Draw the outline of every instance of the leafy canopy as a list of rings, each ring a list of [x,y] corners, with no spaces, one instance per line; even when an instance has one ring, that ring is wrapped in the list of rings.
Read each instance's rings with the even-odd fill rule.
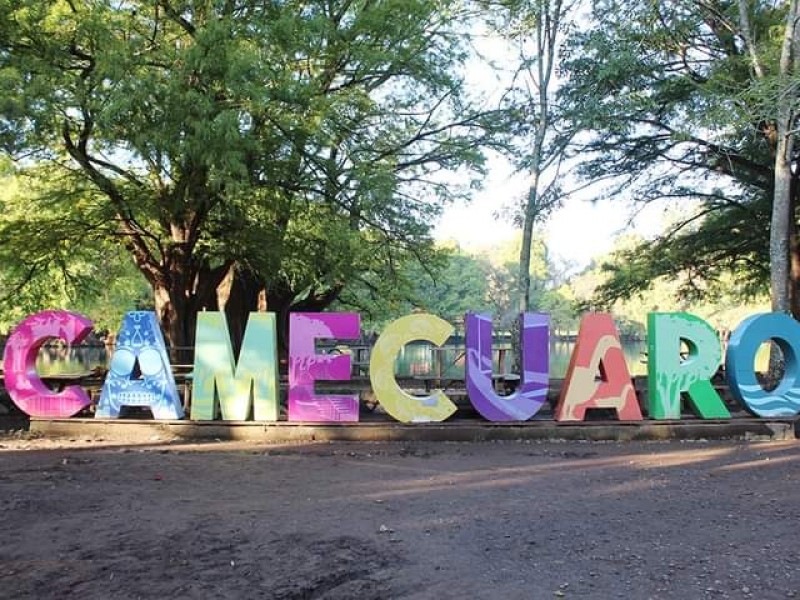
[[[234,264],[258,278],[276,305],[325,304],[365,273],[379,272],[381,280],[390,279],[399,260],[428,260],[434,253],[428,230],[443,202],[465,193],[480,180],[484,148],[499,146],[508,124],[502,112],[485,110],[466,94],[459,72],[466,56],[463,31],[468,12],[460,3],[435,0],[298,0],[281,2],[223,1],[0,0],[0,142],[22,169],[38,173],[43,162],[57,169],[50,210],[71,212],[70,190],[80,190],[94,205],[53,233],[77,246],[122,245],[153,289],[162,320],[191,332],[191,313],[216,303],[215,290]],[[440,178],[441,173],[458,171],[460,186]],[[40,260],[54,262],[56,258],[44,248]]]
[[[578,173],[587,181],[605,182],[608,197],[623,193],[640,203],[670,199],[682,216],[660,237],[618,254],[609,265],[613,277],[600,288],[600,296],[608,302],[646,289],[660,275],[683,280],[682,294],[705,296],[731,273],[741,295],[750,296],[764,291],[769,278],[768,231],[774,175],[774,129],[768,113],[778,87],[773,75],[779,53],[785,7],[770,3],[700,2],[689,0],[643,3],[626,0],[602,0],[593,5],[591,27],[571,38],[563,68],[568,80],[560,96],[580,144],[574,150],[582,159]],[[739,6],[747,4],[760,58],[767,66],[767,77],[757,79],[739,27]]]

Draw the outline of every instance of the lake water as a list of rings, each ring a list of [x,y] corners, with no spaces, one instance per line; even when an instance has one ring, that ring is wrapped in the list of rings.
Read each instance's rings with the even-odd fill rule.
[[[441,361],[442,376],[446,378],[464,378],[464,345],[437,347],[424,343],[413,343],[404,347],[399,354],[396,364],[397,376],[436,375]],[[37,371],[43,375],[79,374],[98,368],[106,368],[108,355],[105,346],[81,346],[70,348],[57,345],[47,345],[40,351],[37,361]],[[550,375],[554,378],[563,378],[565,374],[575,345],[574,341],[550,340]],[[623,340],[623,348],[631,375],[646,375],[646,342],[642,340]],[[512,371],[512,356],[507,344],[497,344],[494,351],[495,372],[507,373]],[[761,372],[767,371],[768,362],[768,346],[763,344],[757,356],[754,367]],[[504,357],[504,364],[502,368],[499,364],[501,350]]]
[[[432,375],[437,372],[437,361],[441,360],[443,377],[464,378],[464,345],[439,348],[425,343],[413,343],[404,347],[399,354],[396,365],[396,371],[399,376]],[[98,367],[105,368],[107,364],[107,352],[104,346],[82,346],[71,348],[56,346],[46,346],[40,351],[36,368],[41,375],[49,375],[82,373]],[[574,341],[552,340],[550,346],[550,376],[556,378],[564,378],[574,346]],[[646,349],[646,342],[625,340],[623,346],[631,375],[646,375],[646,365],[644,360]],[[507,346],[499,345],[494,352],[496,372],[510,372],[512,368],[512,356]],[[504,349],[504,364],[502,369],[498,363],[500,355],[499,349]]]
[[[96,368],[107,368],[107,352],[105,346],[78,346],[69,348],[64,346],[47,344],[41,349],[38,356],[36,365],[38,374],[46,376],[51,375],[80,374]]]
[[[448,346],[437,348],[429,344],[417,343],[405,346],[398,357],[396,371],[399,376],[432,375],[437,374],[439,360],[441,362],[442,376],[446,378],[464,378],[464,346]],[[564,378],[575,346],[574,341],[550,340],[550,376],[554,378]],[[647,347],[645,340],[623,340],[623,348],[628,366],[631,375],[646,375],[646,364],[645,360]],[[504,351],[504,363],[501,369],[499,362],[501,351],[494,349],[494,372],[511,373],[513,360],[511,351],[505,346],[500,346]]]

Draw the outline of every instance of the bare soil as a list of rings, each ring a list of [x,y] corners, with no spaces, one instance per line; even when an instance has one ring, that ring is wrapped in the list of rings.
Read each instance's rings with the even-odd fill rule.
[[[154,440],[146,445],[120,445],[101,441],[32,439],[28,433],[0,433],[0,598],[19,599],[251,598],[288,599],[478,598],[527,599],[576,598],[752,598],[761,600],[800,597],[800,443],[416,443],[265,445],[238,442],[185,444]]]

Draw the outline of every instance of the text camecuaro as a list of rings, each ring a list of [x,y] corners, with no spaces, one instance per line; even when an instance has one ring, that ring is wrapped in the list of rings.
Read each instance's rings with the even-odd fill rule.
[[[278,421],[280,403],[275,315],[254,312],[249,319],[238,361],[234,357],[224,313],[199,314],[193,370],[194,389],[190,418],[194,420],[245,420],[251,413],[256,421]],[[721,345],[714,329],[702,319],[686,313],[651,313],[648,317],[648,414],[651,419],[680,419],[682,396],[697,416],[706,419],[725,419],[731,416],[711,381],[722,361]],[[732,395],[751,413],[764,418],[792,417],[800,413],[800,387],[798,365],[800,353],[800,323],[784,314],[768,313],[750,316],[731,334],[725,359],[725,370]],[[517,390],[508,396],[496,393],[492,379],[492,317],[468,312],[465,318],[466,339],[465,382],[468,396],[477,411],[489,421],[525,421],[535,416],[545,403],[549,386],[549,316],[528,312],[520,316],[521,377]],[[321,380],[347,381],[351,375],[350,355],[316,353],[317,339],[358,339],[361,319],[357,313],[298,313],[291,315],[289,339],[288,420],[306,422],[352,422],[358,420],[358,395],[318,395],[314,382]],[[95,413],[97,418],[118,418],[122,406],[149,407],[155,419],[169,420],[185,418],[164,341],[153,312],[135,311],[125,316]],[[584,314],[555,412],[556,421],[582,421],[589,408],[613,409],[621,421],[643,420],[614,321],[609,314]],[[90,404],[89,394],[77,385],[58,392],[49,389],[38,376],[35,365],[39,349],[53,338],[78,345],[92,329],[92,321],[81,315],[65,311],[45,311],[25,318],[8,337],[4,357],[5,386],[13,401],[30,416],[45,418],[72,417]],[[457,408],[441,389],[421,398],[405,392],[395,379],[394,366],[398,352],[412,340],[441,345],[453,334],[453,326],[434,315],[418,314],[400,318],[387,326],[373,347],[370,364],[370,381],[377,400],[393,418],[406,423],[443,421],[453,414]],[[782,350],[785,363],[783,378],[773,390],[764,389],[754,372],[755,355],[762,343],[773,340]]]

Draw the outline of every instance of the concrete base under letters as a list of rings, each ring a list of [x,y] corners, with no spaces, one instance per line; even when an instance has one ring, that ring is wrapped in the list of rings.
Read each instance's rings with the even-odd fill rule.
[[[739,417],[722,421],[692,419],[665,421],[646,420],[637,422],[593,421],[578,423],[561,423],[550,420],[534,420],[523,422],[495,423],[474,419],[456,419],[442,423],[404,424],[387,420],[324,424],[287,422],[175,421],[162,421],[131,419],[30,419],[30,432],[49,437],[94,438],[113,441],[148,442],[156,439],[195,440],[244,440],[270,443],[324,441],[426,441],[463,442],[509,440],[573,440],[596,441],[671,440],[700,440],[725,439],[763,441],[795,440],[795,419],[764,419]]]

